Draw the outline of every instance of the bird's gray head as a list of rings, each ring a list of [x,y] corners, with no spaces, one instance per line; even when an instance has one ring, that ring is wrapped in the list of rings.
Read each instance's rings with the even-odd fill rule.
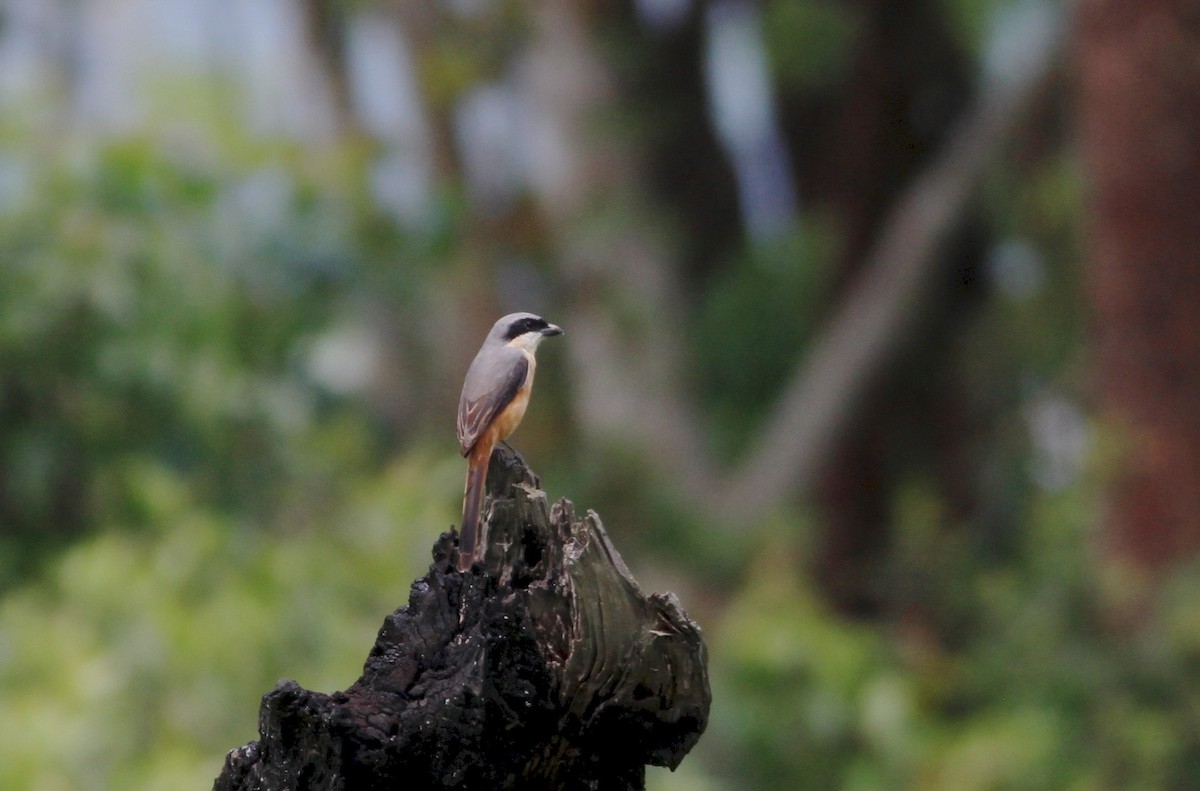
[[[521,312],[506,315],[496,322],[489,334],[489,339],[502,343],[534,351],[544,337],[563,334],[563,330],[555,325],[534,314]]]

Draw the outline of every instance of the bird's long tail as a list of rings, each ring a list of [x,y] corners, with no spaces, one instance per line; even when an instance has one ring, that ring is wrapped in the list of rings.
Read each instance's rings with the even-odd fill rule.
[[[485,483],[491,452],[491,447],[478,447],[486,443],[480,443],[471,451],[468,461],[468,470],[465,487],[462,519],[459,542],[458,570],[463,573],[469,570],[475,559],[476,549]]]

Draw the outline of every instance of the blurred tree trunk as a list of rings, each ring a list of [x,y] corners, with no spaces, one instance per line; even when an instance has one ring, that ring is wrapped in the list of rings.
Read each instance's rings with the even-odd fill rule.
[[[1109,549],[1150,569],[1200,552],[1200,216],[1200,15],[1195,0],[1087,0],[1081,4],[1077,43],[1081,137],[1091,192],[1088,218],[1089,286],[1093,313],[1098,393],[1104,410],[1120,429],[1127,448],[1113,493],[1108,525]]]
[[[304,26],[304,33],[312,53],[328,86],[340,132],[344,134],[353,133],[358,126],[352,102],[346,64],[345,41],[345,21],[341,4],[327,0],[301,0],[300,9]]]
[[[878,0],[857,2],[864,29],[846,83],[834,86],[837,102],[823,114],[809,195],[832,208],[844,230],[836,277],[842,293],[854,284],[898,194],[941,146],[966,105],[971,81],[967,62],[944,24],[945,12],[927,2],[899,4]],[[874,611],[880,591],[872,589],[888,545],[888,523],[894,485],[916,463],[932,472],[953,469],[958,480],[940,481],[951,504],[966,511],[964,478],[970,470],[940,462],[943,456],[962,456],[956,445],[966,435],[937,430],[948,415],[961,414],[945,337],[952,336],[973,291],[969,277],[949,283],[928,304],[928,312],[874,381],[857,418],[843,435],[814,491],[826,526],[816,571],[830,595],[845,611]],[[961,235],[938,255],[976,261],[981,257],[980,240]],[[923,458],[913,458],[912,447],[919,447]]]
[[[460,34],[460,28],[449,8],[432,0],[407,0],[391,6],[402,20],[412,52],[430,130],[431,154],[435,178],[442,183],[453,183],[463,175],[455,152],[452,113],[457,91],[445,86],[447,81],[435,72],[444,68],[437,50],[439,39],[456,39]]]
[[[726,265],[740,243],[736,178],[713,129],[709,114],[709,97],[704,75],[705,31],[702,12],[689,13],[670,29],[648,33],[631,13],[606,20],[630,54],[613,68],[624,102],[639,116],[656,119],[638,132],[643,164],[640,170],[652,200],[668,206],[688,232],[677,240],[680,281],[695,294],[712,274]]]

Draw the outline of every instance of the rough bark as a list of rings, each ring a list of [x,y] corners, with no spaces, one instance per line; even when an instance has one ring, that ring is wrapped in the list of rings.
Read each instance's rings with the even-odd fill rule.
[[[259,740],[229,752],[215,791],[410,789],[642,789],[646,764],[676,767],[705,729],[710,701],[705,648],[700,632],[671,594],[642,595],[593,511],[579,519],[566,499],[549,506],[537,480],[517,458],[498,448],[492,459],[485,510],[486,556],[466,575],[455,572],[456,535],[444,533],[434,548],[429,574],[413,583],[409,604],[386,618],[359,680],[346,691],[326,696],[285,680],[262,699]]]
[[[1152,568],[1200,553],[1200,346],[1200,224],[1197,218],[1200,190],[1200,18],[1196,4],[1185,0],[1089,0],[1080,5],[1077,50],[1082,151],[1090,183],[1088,229],[1089,279],[1099,392],[1104,410],[1126,443],[1123,472],[1115,487],[1108,536],[1116,554]]]

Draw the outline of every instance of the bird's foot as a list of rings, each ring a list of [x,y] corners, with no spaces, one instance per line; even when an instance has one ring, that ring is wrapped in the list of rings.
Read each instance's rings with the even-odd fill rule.
[[[501,439],[500,443],[506,450],[512,454],[523,467],[528,468],[528,466],[521,454],[514,449],[507,441]]]

